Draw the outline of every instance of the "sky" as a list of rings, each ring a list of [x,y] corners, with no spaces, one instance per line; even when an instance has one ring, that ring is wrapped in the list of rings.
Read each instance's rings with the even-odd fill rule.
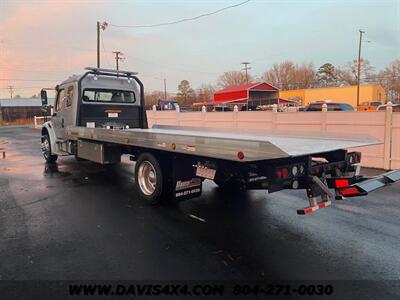
[[[115,63],[113,51],[122,51],[126,59],[120,64],[120,69],[138,71],[147,91],[163,90],[163,79],[167,78],[167,92],[175,93],[180,80],[187,79],[194,89],[204,84],[215,83],[219,75],[226,71],[240,70],[242,61],[251,62],[250,74],[258,78],[273,64],[289,60],[299,64],[313,62],[316,67],[328,62],[341,67],[357,57],[359,29],[365,30],[364,39],[371,42],[362,44],[362,56],[367,59],[379,70],[384,68],[391,62],[400,58],[400,0],[353,1],[341,1],[310,0],[288,1],[252,0],[240,6],[193,21],[166,26],[147,28],[120,28],[112,25],[149,25],[193,17],[239,3],[245,0],[189,0],[139,1],[25,0],[0,0],[0,98],[9,98],[8,86],[13,85],[15,94],[28,97],[39,92],[42,87],[51,87],[73,74],[81,74],[86,66],[96,66],[96,21],[104,21],[110,24],[101,34],[101,67],[114,69]]]

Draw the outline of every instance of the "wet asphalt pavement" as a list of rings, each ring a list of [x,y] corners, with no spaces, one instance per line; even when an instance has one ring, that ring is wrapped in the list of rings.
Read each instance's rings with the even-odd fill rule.
[[[39,137],[41,131],[29,128],[0,128],[0,151],[6,151],[6,158],[0,160],[0,279],[142,279],[251,280],[255,279],[384,280],[400,280],[400,182],[364,197],[334,203],[332,207],[321,210],[310,216],[298,216],[295,209],[308,206],[304,191],[287,191],[270,194],[262,191],[251,191],[233,194],[222,193],[213,182],[205,181],[201,198],[184,201],[177,205],[167,204],[155,207],[149,206],[137,199],[133,185],[133,163],[125,159],[121,165],[111,168],[88,162],[78,162],[72,157],[60,157],[57,165],[46,165],[41,157]],[[369,174],[377,174],[380,170],[363,170]]]

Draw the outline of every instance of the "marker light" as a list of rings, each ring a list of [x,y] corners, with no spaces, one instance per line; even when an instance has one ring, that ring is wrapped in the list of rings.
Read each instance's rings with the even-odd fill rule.
[[[244,158],[244,153],[240,151],[238,153],[237,151],[237,156],[239,160],[243,160]]]

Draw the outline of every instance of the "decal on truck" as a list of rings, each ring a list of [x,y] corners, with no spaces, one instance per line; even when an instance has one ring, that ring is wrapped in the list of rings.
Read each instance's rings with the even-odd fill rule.
[[[176,186],[175,191],[176,191],[175,196],[177,198],[181,198],[187,196],[193,197],[193,195],[197,194],[201,194],[202,188],[202,180],[199,178],[193,178],[191,179],[186,181],[182,181],[180,180],[176,182]]]

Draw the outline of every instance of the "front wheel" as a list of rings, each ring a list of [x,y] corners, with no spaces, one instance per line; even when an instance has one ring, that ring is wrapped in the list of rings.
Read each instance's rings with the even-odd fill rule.
[[[42,142],[41,147],[43,156],[47,163],[53,163],[57,160],[58,156],[56,155],[52,155],[50,139],[48,134],[45,134],[42,138]]]
[[[160,202],[163,194],[167,189],[165,188],[166,184],[165,177],[162,171],[160,164],[154,155],[147,153],[142,153],[137,160],[135,168],[135,182],[136,188],[140,195],[140,197],[150,204],[154,205]]]

